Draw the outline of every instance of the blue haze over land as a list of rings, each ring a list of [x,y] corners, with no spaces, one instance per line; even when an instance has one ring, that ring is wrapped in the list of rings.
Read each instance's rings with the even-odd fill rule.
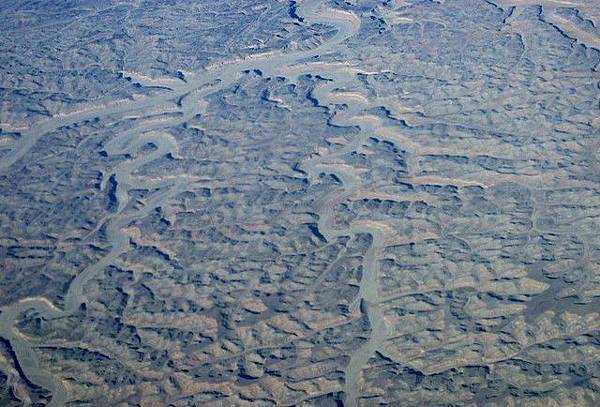
[[[600,2],[579,0],[394,0],[50,1],[0,1],[0,268],[0,406],[595,406],[600,404],[600,25]]]

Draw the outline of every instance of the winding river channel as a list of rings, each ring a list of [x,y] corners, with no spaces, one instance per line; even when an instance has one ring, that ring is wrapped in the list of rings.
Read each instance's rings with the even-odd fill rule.
[[[360,30],[360,19],[352,13],[326,8],[317,1],[310,0],[300,3],[298,12],[306,23],[334,26],[336,34],[314,49],[283,54],[274,53],[255,56],[239,61],[212,66],[195,78],[187,82],[165,84],[169,91],[156,97],[58,117],[36,124],[23,133],[17,144],[0,162],[0,172],[6,172],[32,148],[45,134],[71,124],[109,115],[130,114],[177,103],[178,116],[158,123],[144,124],[115,136],[104,148],[107,155],[132,154],[146,144],[151,143],[158,147],[153,151],[122,163],[104,175],[102,188],[106,189],[109,179],[116,189],[117,209],[103,223],[106,227],[111,250],[96,263],[80,272],[69,286],[62,309],[42,297],[27,298],[3,308],[0,315],[0,335],[10,342],[17,362],[22,372],[30,382],[50,391],[53,396],[48,406],[63,406],[69,398],[62,382],[41,368],[34,347],[40,345],[18,331],[15,325],[24,312],[33,310],[44,318],[64,317],[76,311],[86,300],[85,285],[129,249],[129,237],[124,229],[134,220],[142,218],[180,192],[184,191],[189,180],[185,176],[158,181],[131,176],[137,169],[167,154],[177,155],[177,145],[174,139],[162,130],[184,122],[201,113],[204,105],[201,99],[234,83],[244,70],[260,70],[266,77],[275,75],[289,77],[309,74],[318,75],[328,79],[313,94],[321,106],[330,107],[343,102],[348,108],[331,119],[336,125],[357,127],[361,130],[352,141],[329,154],[315,155],[305,160],[302,165],[312,182],[316,182],[320,173],[335,174],[342,182],[343,191],[336,190],[320,199],[318,228],[327,241],[333,241],[342,236],[353,236],[360,233],[369,234],[372,239],[363,261],[363,274],[358,293],[352,304],[352,310],[360,309],[370,319],[371,331],[368,340],[352,354],[346,370],[345,389],[346,406],[355,406],[360,386],[362,368],[377,351],[383,352],[383,343],[389,336],[389,329],[378,304],[378,272],[377,257],[392,233],[384,224],[366,221],[356,222],[345,230],[335,229],[331,226],[334,205],[352,197],[363,189],[360,178],[349,166],[336,163],[335,159],[361,145],[378,125],[360,114],[374,104],[351,93],[335,92],[350,82],[360,70],[347,65],[309,62],[311,58],[333,51]],[[124,210],[129,202],[129,189],[158,188],[160,192],[145,206],[133,214],[126,214]]]

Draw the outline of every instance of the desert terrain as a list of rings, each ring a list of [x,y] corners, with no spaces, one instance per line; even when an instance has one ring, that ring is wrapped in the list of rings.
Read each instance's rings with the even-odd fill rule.
[[[598,406],[600,402],[600,4],[595,0],[451,0],[423,1],[329,0],[115,1],[21,2],[1,1],[0,164],[0,406]]]

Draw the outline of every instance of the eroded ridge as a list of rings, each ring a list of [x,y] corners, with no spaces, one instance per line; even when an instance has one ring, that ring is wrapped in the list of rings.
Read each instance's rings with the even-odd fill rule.
[[[147,35],[157,40],[143,54],[136,48],[118,70],[134,90],[133,96],[52,115],[27,130],[2,123],[0,167],[2,192],[10,190],[15,199],[0,210],[3,266],[12,272],[2,279],[0,335],[0,405],[151,405],[264,406],[479,405],[597,405],[600,354],[598,198],[598,56],[595,8],[586,3],[554,1],[487,2],[454,0],[435,2],[291,2],[282,10],[278,2],[239,5],[240,44],[256,43],[202,69],[182,44],[201,51],[193,36],[155,38],[146,8],[135,4],[82,10],[75,26],[88,17],[120,12],[127,33],[103,39],[101,26],[90,37],[119,51],[119,40]],[[231,21],[232,4],[175,3],[158,7],[167,31],[177,10],[197,19],[210,45],[212,33],[229,29],[227,24],[208,29],[204,10],[216,21]],[[277,32],[279,40],[265,40],[264,32]],[[100,46],[85,49],[89,55],[106,50]],[[231,35],[224,47],[230,49],[237,35]],[[8,118],[20,111],[11,106]]]
[[[166,204],[171,197],[183,191],[195,178],[184,176],[169,176],[148,180],[133,176],[138,169],[160,158],[167,156],[178,160],[177,143],[173,136],[161,130],[179,126],[202,114],[203,96],[216,92],[234,82],[238,73],[252,69],[267,73],[285,71],[281,67],[330,49],[357,31],[360,23],[353,14],[331,9],[318,8],[318,2],[308,1],[302,9],[304,18],[311,23],[325,23],[335,27],[337,34],[313,50],[280,55],[276,54],[246,58],[240,62],[212,68],[200,79],[182,83],[175,81],[163,83],[133,74],[129,77],[141,84],[168,90],[167,94],[147,100],[85,111],[45,121],[23,132],[20,138],[0,160],[0,170],[7,170],[25,155],[46,134],[66,126],[90,119],[139,111],[156,110],[145,117],[132,117],[136,121],[148,122],[124,131],[109,141],[101,153],[106,156],[138,156],[120,164],[103,175],[100,190],[111,189],[110,194],[114,202],[115,210],[111,215],[101,221],[91,234],[103,227],[110,250],[95,263],[85,268],[70,282],[63,301],[62,310],[44,297],[25,298],[13,304],[2,308],[0,316],[0,334],[10,343],[16,362],[28,381],[51,392],[50,406],[61,406],[67,403],[67,394],[64,384],[42,369],[29,341],[14,326],[22,312],[35,312],[39,318],[63,318],[76,312],[87,302],[84,287],[103,270],[116,264],[117,260],[130,249],[130,239],[139,236],[139,230],[127,228],[134,220],[143,218]],[[132,214],[124,210],[133,202],[130,193],[134,188],[159,191]],[[176,102],[175,109],[169,109],[172,101]],[[149,146],[153,150],[149,152],[142,151]]]

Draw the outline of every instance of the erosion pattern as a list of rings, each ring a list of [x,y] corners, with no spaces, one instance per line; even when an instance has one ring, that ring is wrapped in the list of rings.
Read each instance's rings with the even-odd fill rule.
[[[405,406],[597,406],[600,402],[600,207],[599,117],[600,3],[580,0],[418,1],[176,1],[0,3],[2,62],[0,129],[0,405],[10,405]]]

